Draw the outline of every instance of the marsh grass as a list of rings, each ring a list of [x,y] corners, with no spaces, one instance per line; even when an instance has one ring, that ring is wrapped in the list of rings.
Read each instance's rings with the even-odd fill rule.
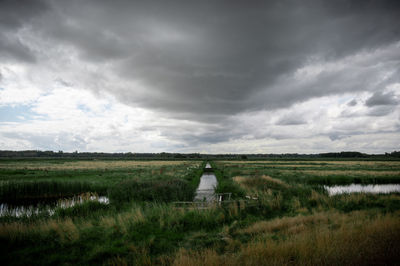
[[[336,265],[340,264],[349,265],[395,265],[400,257],[400,248],[399,244],[400,230],[399,218],[398,214],[381,216],[371,218],[365,213],[355,213],[349,216],[336,213],[325,213],[304,217],[300,216],[291,218],[276,219],[268,222],[259,222],[239,231],[239,234],[251,234],[252,240],[244,244],[240,244],[238,251],[228,254],[220,253],[214,248],[204,249],[200,251],[187,250],[183,249],[177,252],[173,265],[310,265]]]
[[[323,166],[334,165],[348,165],[373,166],[386,166],[384,167],[391,166],[400,167],[400,161],[380,161],[374,160],[366,161],[356,160],[342,160],[338,161],[332,160],[258,160],[250,161],[252,160],[244,161],[234,161],[236,160],[228,161],[220,161],[217,163],[228,164],[251,165],[280,165],[284,164],[291,165],[319,165]]]
[[[246,162],[230,161],[223,162],[216,162],[216,167],[222,170],[226,176],[235,177],[233,176],[251,177],[264,175],[287,182],[289,184],[293,183],[314,184],[335,185],[356,183],[361,184],[383,184],[396,183],[400,182],[400,161],[305,161],[250,161]]]
[[[34,170],[71,170],[94,169],[116,169],[121,168],[154,167],[177,166],[181,165],[198,167],[201,163],[197,161],[147,161],[125,160],[93,160],[87,161],[83,160],[75,161],[63,161],[59,163],[53,163],[45,162],[38,160],[33,161],[24,162],[15,161],[4,163],[6,162],[0,162],[0,169],[11,169]]]
[[[194,192],[187,181],[178,179],[173,179],[171,180],[156,180],[152,181],[128,180],[122,182],[109,190],[109,197],[111,202],[115,204],[119,204],[132,201],[152,201],[161,202],[184,201],[188,201],[192,200]]]
[[[214,173],[217,179],[218,183],[218,184],[215,190],[216,193],[231,193],[233,198],[241,198],[245,196],[245,193],[243,189],[239,186],[237,182],[234,182],[234,180],[222,170],[219,169],[215,167],[215,163],[211,161],[211,166],[214,170]]]
[[[374,260],[381,262],[394,257],[397,251],[392,249],[398,246],[399,207],[386,214],[379,211],[348,212],[348,214],[337,212],[324,211],[319,213],[280,218],[278,214],[271,220],[266,220],[257,208],[255,212],[244,204],[232,204],[223,208],[215,207],[204,210],[194,210],[176,209],[171,204],[154,203],[136,204],[122,210],[110,209],[100,210],[93,208],[95,215],[88,215],[77,206],[73,207],[74,211],[48,219],[42,219],[28,222],[17,221],[1,224],[0,229],[0,243],[7,243],[7,248],[2,250],[5,262],[12,261],[15,256],[23,254],[33,255],[40,251],[51,255],[51,260],[44,256],[38,256],[37,264],[70,263],[78,262],[86,264],[96,264],[106,261],[110,263],[124,262],[128,265],[136,263],[173,263],[177,265],[215,265],[219,263],[226,265],[268,265],[274,261],[287,263],[306,264],[319,263],[330,265],[337,261],[352,262],[360,260],[351,260],[351,256],[362,250],[362,254],[370,254],[372,250],[389,249],[387,254],[379,256]],[[275,201],[267,201],[272,207],[281,210],[285,200],[281,194],[274,194]],[[364,239],[360,239],[360,235],[377,240],[366,245]],[[65,250],[76,250],[68,258],[64,257]],[[82,258],[74,247],[78,247],[87,254]],[[32,248],[32,243],[42,243],[40,250]],[[354,252],[341,249],[342,244],[347,248],[355,246]],[[18,259],[20,264],[29,263],[26,257]],[[357,239],[348,245],[341,242],[354,238]],[[373,231],[370,235],[371,230],[384,226],[381,231]],[[358,197],[346,200],[359,201]],[[286,254],[292,259],[287,260]]]
[[[317,177],[296,170],[286,172],[266,165],[238,164],[211,162],[219,183],[217,191],[234,193],[234,201],[227,204],[213,205],[206,209],[177,208],[169,202],[174,198],[187,197],[197,187],[201,170],[200,164],[163,165],[125,169],[101,170],[100,183],[104,183],[112,195],[110,205],[103,205],[93,202],[56,211],[54,216],[38,216],[0,220],[0,241],[2,262],[7,265],[56,265],[61,264],[102,265],[306,265],[389,265],[399,261],[400,248],[400,194],[381,195],[361,194],[338,195],[330,197],[319,184],[310,184],[309,180]],[[92,171],[90,177],[76,179],[85,182],[92,180],[95,169],[76,171],[77,175]],[[353,180],[355,176],[350,171],[348,176],[342,176],[344,181]],[[25,169],[15,175],[24,178]],[[245,195],[250,195],[257,200],[246,200]]]
[[[16,168],[12,168],[13,165],[25,165],[19,162],[5,164],[11,169],[1,169],[4,165],[0,164],[0,202],[12,202],[23,203],[27,201],[38,200],[45,201],[51,199],[69,197],[86,192],[94,192],[101,195],[105,195],[110,191],[115,191],[115,187],[120,186],[125,183],[132,185],[135,179],[145,189],[146,184],[151,184],[148,190],[153,186],[159,188],[159,192],[165,192],[163,198],[165,198],[167,192],[172,194],[169,198],[189,198],[189,196],[182,196],[181,194],[190,194],[197,184],[201,163],[193,161],[188,162],[180,161],[90,161],[67,162],[56,164],[50,170],[46,165],[45,168],[39,160],[32,162],[27,162],[27,167]],[[176,190],[168,190],[169,185],[176,187]],[[78,168],[68,169],[72,165],[78,165]],[[33,169],[30,164],[35,165]]]
[[[248,178],[240,177],[233,177],[233,180],[245,186],[246,187],[252,188],[256,188],[260,190],[277,189],[285,189],[289,188],[289,185],[283,181],[278,179],[276,179],[266,175],[261,175],[263,176],[246,177]]]

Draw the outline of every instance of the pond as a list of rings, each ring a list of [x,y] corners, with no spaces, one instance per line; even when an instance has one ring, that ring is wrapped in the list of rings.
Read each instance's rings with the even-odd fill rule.
[[[335,195],[347,193],[375,193],[373,194],[385,193],[383,194],[398,192],[396,193],[400,193],[400,184],[387,184],[371,185],[351,184],[349,185],[325,186],[324,187],[328,192],[330,196]]]
[[[55,209],[60,208],[67,208],[72,207],[78,204],[81,204],[88,201],[95,201],[99,202],[103,204],[109,204],[109,200],[108,197],[102,196],[92,196],[87,197],[77,196],[72,198],[62,199],[56,201],[48,202],[50,201],[42,202],[36,202],[31,204],[17,205],[19,204],[1,203],[0,206],[0,217],[7,216],[19,217],[24,216],[31,216],[35,214],[43,213],[47,213],[50,215],[54,215]]]

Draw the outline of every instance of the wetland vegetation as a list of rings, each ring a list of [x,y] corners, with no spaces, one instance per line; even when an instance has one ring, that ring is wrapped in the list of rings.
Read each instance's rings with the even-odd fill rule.
[[[9,159],[0,161],[0,203],[23,204],[30,202],[52,201],[86,194],[109,197],[109,204],[97,201],[85,201],[66,208],[56,207],[53,213],[42,211],[17,217],[11,214],[0,216],[0,240],[2,261],[8,265],[50,265],[54,264],[75,265],[277,265],[293,264],[297,265],[378,264],[396,264],[400,258],[400,194],[345,193],[330,196],[325,186],[357,184],[400,184],[400,160],[333,159],[328,158],[261,160],[213,160],[211,164],[218,181],[217,193],[232,193],[232,201],[221,204],[211,204],[205,209],[176,207],[175,201],[189,201],[193,199],[206,161],[196,160],[126,160],[46,159]]]

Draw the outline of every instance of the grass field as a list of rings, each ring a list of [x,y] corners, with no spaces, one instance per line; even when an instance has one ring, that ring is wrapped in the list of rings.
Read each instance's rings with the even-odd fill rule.
[[[0,162],[0,201],[5,202],[49,198],[56,198],[67,197],[88,191],[97,193],[100,195],[105,195],[113,189],[123,185],[127,182],[131,184],[133,181],[148,182],[165,182],[182,179],[186,179],[193,186],[197,185],[192,180],[192,176],[188,175],[194,169],[199,167],[202,162],[190,161],[82,161],[58,160],[26,160],[22,161],[10,160]]]
[[[56,209],[54,215],[41,214],[17,218],[6,216],[0,218],[0,240],[2,261],[8,265],[48,265],[53,264],[76,265],[266,265],[396,265],[400,258],[400,195],[396,193],[388,194],[353,194],[328,196],[322,185],[330,184],[369,183],[400,183],[400,161],[311,161],[217,161],[211,162],[219,183],[216,191],[232,193],[234,201],[221,205],[213,205],[206,209],[191,209],[177,208],[171,201],[186,200],[193,196],[205,162],[197,161],[82,161],[16,160],[0,162],[1,197],[3,201],[67,195],[89,191],[110,196],[110,205],[94,202],[88,202],[65,209]]]
[[[217,163],[219,169],[229,176],[253,176],[266,175],[284,180],[291,183],[314,184],[347,184],[354,183],[373,184],[398,183],[400,179],[400,161],[353,161],[349,160],[345,161],[332,161],[309,160],[305,161],[221,161]]]

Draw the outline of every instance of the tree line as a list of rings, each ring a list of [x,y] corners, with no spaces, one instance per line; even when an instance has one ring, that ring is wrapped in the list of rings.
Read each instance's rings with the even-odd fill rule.
[[[93,159],[238,159],[242,160],[251,159],[275,159],[284,158],[288,159],[305,158],[382,158],[400,158],[400,151],[395,151],[383,154],[369,154],[352,151],[335,152],[314,154],[300,154],[296,153],[274,154],[211,154],[189,153],[169,153],[165,152],[157,153],[134,153],[130,152],[122,153],[87,152],[76,152],[51,151],[29,150],[20,151],[0,150],[0,158],[48,158]]]

